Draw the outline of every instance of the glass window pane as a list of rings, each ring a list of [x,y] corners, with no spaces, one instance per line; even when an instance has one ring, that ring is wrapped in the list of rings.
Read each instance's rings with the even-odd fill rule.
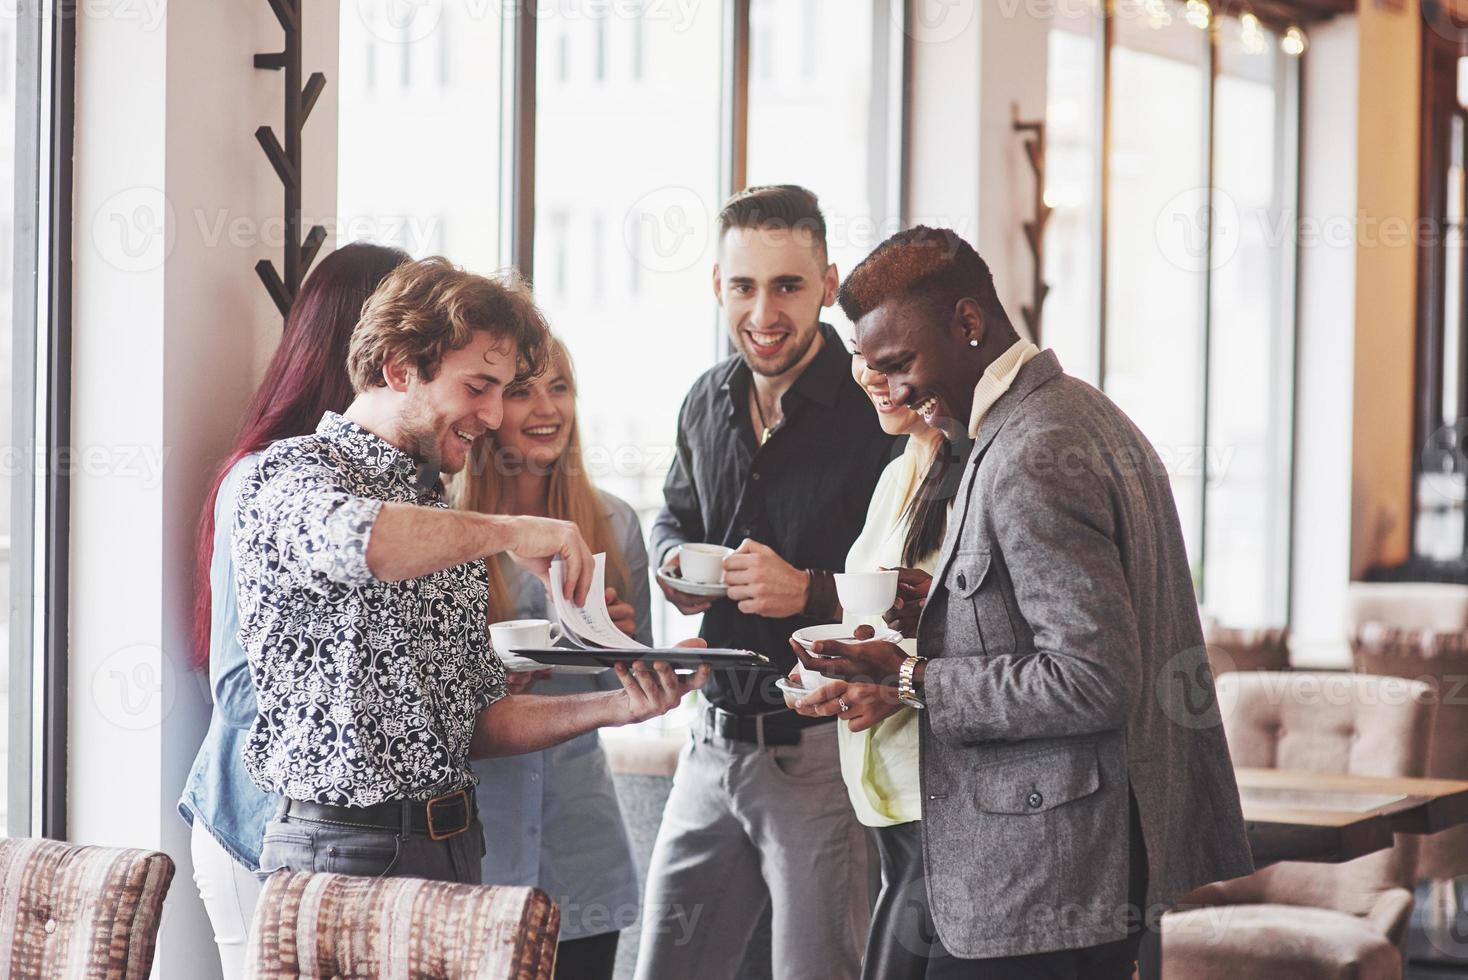
[[[662,484],[671,458],[677,412],[693,380],[714,363],[722,348],[711,285],[712,225],[719,203],[721,4],[642,5],[625,17],[626,5],[543,0],[538,21],[535,276],[537,298],[577,362],[581,434],[591,477],[599,486],[631,502],[647,527],[662,504]],[[654,624],[658,641],[667,642],[697,632],[697,618],[667,614],[661,594],[654,588]]]
[[[884,58],[874,56],[886,48],[888,19],[875,20],[873,0],[808,0],[799,4],[781,0],[751,0],[748,184],[799,184],[817,194],[827,222],[830,258],[843,276],[897,227],[888,214],[888,165],[890,141],[885,116],[888,94]],[[824,317],[845,335],[850,334],[848,322],[835,306]],[[822,56],[821,52],[840,52],[840,56]]]
[[[1053,210],[1045,231],[1044,270],[1050,289],[1043,310],[1041,344],[1054,350],[1068,373],[1094,384],[1099,384],[1099,137],[1101,113],[1098,64],[1101,50],[1101,21],[1095,14],[1087,13],[1077,16],[1057,16],[1049,36],[1046,125],[1047,144],[1045,201]]]
[[[1196,580],[1202,516],[1202,372],[1207,220],[1206,159],[1207,34],[1184,21],[1181,5],[1167,4],[1168,21],[1138,16],[1117,17],[1112,53],[1110,194],[1107,248],[1105,390],[1149,437],[1168,468]]]
[[[1219,23],[1218,66],[1215,88],[1214,209],[1211,299],[1206,562],[1203,600],[1209,612],[1224,623],[1250,626],[1283,625],[1286,615],[1289,467],[1292,439],[1293,292],[1294,235],[1284,233],[1284,217],[1293,211],[1294,145],[1286,75],[1298,62],[1280,55],[1275,37],[1266,34],[1264,47],[1242,37],[1238,21],[1228,17]]]
[[[9,17],[0,22],[0,143],[4,144],[0,151],[0,432],[11,433],[11,444],[22,452],[16,455],[23,459],[34,440],[32,435],[14,431],[12,346],[14,303],[13,263],[14,259],[16,154],[15,137],[17,74],[16,49],[18,19]],[[9,713],[10,699],[25,692],[10,692],[10,610],[15,600],[11,595],[12,542],[12,487],[29,488],[33,470],[23,465],[7,479],[0,479],[0,594],[9,598],[0,614],[0,828],[8,827],[8,794],[5,790],[10,766]]]
[[[405,5],[397,0],[359,0],[341,6],[338,187],[338,245],[359,239],[400,247],[417,257],[440,253],[475,271],[491,271],[499,267],[501,35],[500,5],[464,0]]]

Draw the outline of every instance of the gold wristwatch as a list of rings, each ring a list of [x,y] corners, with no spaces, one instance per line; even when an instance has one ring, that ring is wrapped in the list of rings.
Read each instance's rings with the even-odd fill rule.
[[[915,655],[911,655],[904,660],[899,670],[898,685],[898,697],[900,702],[905,705],[916,709],[924,709],[926,705],[916,691],[913,683],[915,669],[919,663],[925,662],[926,658]]]

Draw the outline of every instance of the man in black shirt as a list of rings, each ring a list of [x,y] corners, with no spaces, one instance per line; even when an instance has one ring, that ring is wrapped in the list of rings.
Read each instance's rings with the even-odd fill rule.
[[[652,531],[653,551],[664,568],[677,566],[679,546],[695,541],[737,548],[724,563],[727,599],[699,599],[661,584],[669,600],[686,614],[704,613],[701,634],[711,645],[751,649],[767,655],[778,668],[761,677],[731,673],[711,679],[664,816],[648,877],[637,980],[732,977],[769,892],[773,916],[773,959],[778,977],[857,978],[868,922],[867,845],[840,778],[835,722],[790,713],[774,683],[795,665],[788,638],[798,627],[841,619],[832,579],[862,527],[873,489],[897,446],[882,431],[870,402],[854,381],[844,343],[819,317],[835,300],[839,276],[827,257],[824,219],[811,192],[789,185],[748,189],[730,200],[719,215],[714,288],[737,353],[696,380],[679,413],[676,459],[665,484],[665,506]]]

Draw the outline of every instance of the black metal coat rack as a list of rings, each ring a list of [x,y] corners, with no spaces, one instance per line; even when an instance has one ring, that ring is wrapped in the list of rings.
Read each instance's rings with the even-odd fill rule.
[[[268,0],[284,32],[284,49],[279,52],[254,55],[255,68],[285,72],[284,113],[285,142],[283,147],[270,126],[260,126],[254,134],[283,185],[285,230],[283,253],[284,275],[279,274],[270,260],[262,259],[254,267],[282,316],[286,314],[306,273],[309,269],[326,237],[326,228],[316,224],[302,237],[301,135],[306,121],[326,84],[326,77],[320,72],[313,72],[302,87],[301,21],[303,0]]]
[[[1046,174],[1046,123],[1042,120],[1024,120],[1020,118],[1018,103],[1012,105],[1012,127],[1015,132],[1025,134],[1023,145],[1035,179],[1033,206],[1033,217],[1023,223],[1024,234],[1033,259],[1033,271],[1031,285],[1031,302],[1021,305],[1021,312],[1028,328],[1032,342],[1041,346],[1042,310],[1049,288],[1044,275],[1044,253],[1043,244],[1045,229],[1052,211],[1044,197]]]

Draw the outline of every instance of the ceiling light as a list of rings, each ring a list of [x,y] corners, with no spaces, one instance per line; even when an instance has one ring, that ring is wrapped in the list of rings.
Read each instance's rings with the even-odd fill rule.
[[[1280,41],[1281,50],[1287,55],[1297,57],[1303,54],[1308,46],[1308,42],[1305,33],[1297,26],[1292,25],[1285,32]]]
[[[1257,16],[1250,12],[1246,12],[1241,15],[1240,22],[1240,43],[1244,53],[1252,55],[1259,55],[1267,52],[1269,45],[1265,32]]]

